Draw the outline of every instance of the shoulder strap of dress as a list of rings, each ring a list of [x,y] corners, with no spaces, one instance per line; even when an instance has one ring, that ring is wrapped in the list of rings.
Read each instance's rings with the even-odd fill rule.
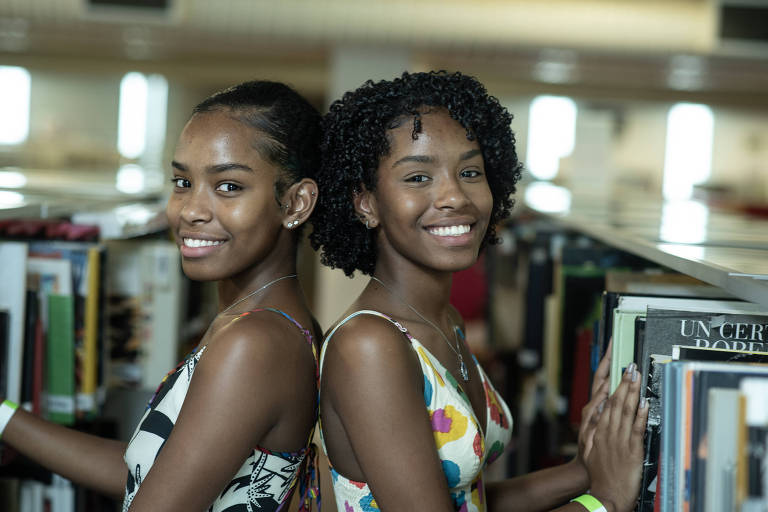
[[[401,324],[386,314],[373,310],[359,310],[352,313],[338,322],[325,338],[321,351],[320,360],[320,372],[322,373],[323,364],[326,350],[331,340],[337,329],[353,318],[360,315],[365,314],[376,316],[386,319],[398,328],[403,333],[407,336],[409,340],[413,340],[413,338],[406,328]]]
[[[283,311],[275,308],[269,307],[265,307],[263,308],[258,308],[250,310],[240,314],[235,318],[240,318],[256,312],[265,311],[270,311],[279,314],[288,320],[300,330],[304,336],[306,340],[310,343],[312,342],[312,334],[310,330],[304,328],[299,322]]]
[[[299,322],[283,311],[272,307],[266,307],[262,308],[258,308],[247,311],[237,316],[233,321],[256,312],[265,311],[269,311],[280,315],[288,320],[299,329],[310,347],[316,364],[316,377],[319,378],[319,369],[320,371],[317,349],[315,345],[311,331],[303,327]]]

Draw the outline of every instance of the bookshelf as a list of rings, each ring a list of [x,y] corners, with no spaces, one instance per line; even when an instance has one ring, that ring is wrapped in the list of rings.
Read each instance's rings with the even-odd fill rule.
[[[130,436],[145,405],[162,376],[177,363],[185,344],[199,334],[191,325],[204,326],[208,323],[198,320],[209,312],[203,308],[206,290],[188,281],[181,272],[177,247],[168,237],[163,189],[159,185],[128,193],[118,189],[118,172],[25,169],[21,171],[0,167],[0,248],[13,258],[2,261],[7,274],[18,273],[19,293],[1,295],[4,306],[7,297],[23,294],[32,253],[38,255],[46,249],[81,251],[95,246],[101,255],[95,295],[90,287],[84,297],[98,296],[94,314],[99,326],[95,336],[97,365],[87,365],[98,372],[98,387],[88,396],[78,388],[77,399],[92,398],[85,412],[61,421],[65,425],[101,436],[125,440]],[[70,494],[49,499],[70,503],[75,502],[86,510],[115,510],[115,504],[68,482],[55,486],[58,477],[25,459],[0,449],[0,488],[0,510],[16,510],[20,506],[11,497],[23,496],[23,502],[42,506],[43,494],[50,495],[60,487]],[[37,352],[29,349],[23,333],[0,347],[5,352],[2,362],[15,369],[18,378],[7,377],[10,384],[29,373],[21,364],[24,354]],[[97,226],[88,239],[69,241],[47,239],[52,231],[45,228],[63,221],[80,226]],[[40,399],[42,414],[51,419],[50,395]],[[75,373],[57,363],[46,372],[62,370],[69,383]],[[8,173],[24,176],[22,186],[13,186]],[[27,317],[28,309],[20,305],[14,316]],[[41,353],[47,352],[46,335],[41,335]],[[23,394],[24,385],[11,390],[14,396]]]
[[[768,489],[761,468],[767,465],[768,416],[745,412],[762,410],[768,379],[765,331],[768,325],[768,219],[749,215],[741,206],[711,200],[667,201],[634,193],[608,195],[582,190],[570,191],[559,187],[529,184],[520,191],[518,206],[506,229],[513,243],[505,259],[496,266],[516,266],[527,278],[513,284],[526,292],[527,301],[514,316],[528,328],[518,351],[534,351],[542,365],[525,367],[535,384],[520,388],[518,403],[524,404],[517,425],[521,443],[548,431],[549,448],[520,452],[518,468],[572,455],[579,412],[588,397],[577,392],[588,386],[592,370],[611,337],[614,341],[611,373],[613,385],[631,361],[637,362],[644,379],[643,390],[651,405],[645,444],[642,491],[635,510],[639,512],[682,510],[683,503],[693,511],[727,510],[752,511],[758,502],[764,505]],[[739,395],[743,405],[724,414],[708,414],[707,403]],[[706,449],[707,429],[714,434],[707,439],[713,456],[737,465],[719,480]],[[739,446],[725,442],[722,432],[738,432]],[[718,492],[704,499],[704,490],[719,485]]]

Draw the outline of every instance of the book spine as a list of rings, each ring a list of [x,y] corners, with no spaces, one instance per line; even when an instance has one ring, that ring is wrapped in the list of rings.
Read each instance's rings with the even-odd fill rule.
[[[6,369],[5,398],[17,403],[21,401],[21,393],[23,356],[26,282],[26,271],[28,248],[26,243],[14,242],[0,242],[0,284],[0,308],[8,310],[10,314],[9,334],[6,355]]]
[[[93,416],[96,411],[96,395],[98,383],[98,373],[99,355],[98,351],[100,286],[99,282],[100,274],[100,249],[93,247],[88,250],[87,271],[87,294],[85,300],[85,316],[83,354],[83,368],[81,392],[78,398],[79,408],[85,412],[87,417]]]
[[[50,294],[48,298],[49,323],[47,337],[47,363],[48,419],[53,422],[68,425],[74,424],[75,415],[75,357],[74,334],[74,305],[72,296]]]

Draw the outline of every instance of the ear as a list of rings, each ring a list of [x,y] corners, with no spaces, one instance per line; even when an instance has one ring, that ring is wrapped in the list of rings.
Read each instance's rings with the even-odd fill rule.
[[[378,226],[379,223],[376,200],[374,195],[361,184],[361,189],[353,191],[353,202],[356,213],[361,222],[365,225],[367,229],[372,229]]]
[[[317,202],[318,187],[315,181],[309,178],[305,178],[291,185],[282,196],[281,200],[283,216],[283,225],[288,229],[295,229],[308,220]]]

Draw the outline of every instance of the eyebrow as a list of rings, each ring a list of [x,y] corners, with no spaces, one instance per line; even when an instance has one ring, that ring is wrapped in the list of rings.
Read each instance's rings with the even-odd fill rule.
[[[219,164],[207,167],[205,172],[212,173],[219,173],[229,171],[235,171],[237,170],[249,172],[255,172],[252,168],[246,165],[237,163],[226,163],[222,164]],[[188,171],[188,167],[183,164],[174,160],[170,163],[172,167],[181,171]]]
[[[400,159],[393,164],[392,167],[395,167],[401,164],[409,162],[424,163],[433,163],[435,159],[433,157],[425,155],[410,155]]]
[[[400,159],[393,164],[392,167],[395,167],[403,163],[409,162],[424,163],[432,163],[436,160],[434,157],[426,155],[410,155]],[[472,149],[462,154],[459,159],[460,161],[464,161],[472,158],[476,156],[481,154],[481,149]]]

